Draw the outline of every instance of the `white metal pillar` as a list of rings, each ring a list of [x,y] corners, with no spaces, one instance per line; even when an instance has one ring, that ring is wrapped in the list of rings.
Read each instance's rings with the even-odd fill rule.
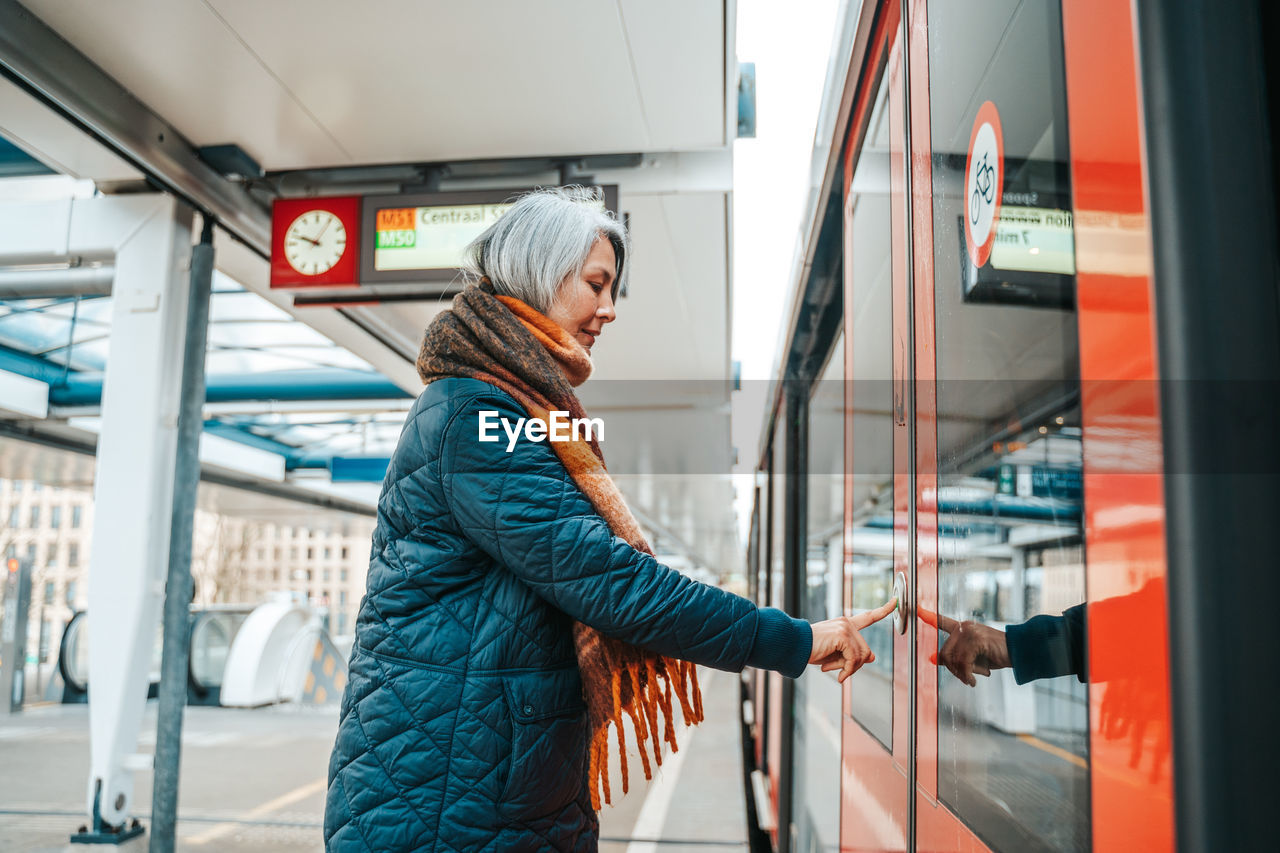
[[[99,818],[112,825],[124,824],[130,812],[133,770],[151,767],[151,756],[136,756],[137,740],[145,704],[168,559],[175,454],[188,294],[192,209],[167,195],[133,195],[30,203],[0,203],[0,267],[65,262],[114,265],[112,323],[103,395],[95,484],[95,515],[88,584],[91,763],[86,811],[93,817],[96,798]]]
[[[190,261],[192,209],[170,196],[110,198],[121,207],[111,215],[77,216],[73,208],[70,249],[104,243],[101,229],[114,230],[127,223],[132,227],[115,239],[115,278],[110,340],[104,385],[94,493],[94,524],[88,586],[91,762],[86,807],[108,824],[123,825],[130,813],[134,770],[151,767],[151,757],[135,755],[146,698],[168,559],[176,441],[188,293],[187,270]]]

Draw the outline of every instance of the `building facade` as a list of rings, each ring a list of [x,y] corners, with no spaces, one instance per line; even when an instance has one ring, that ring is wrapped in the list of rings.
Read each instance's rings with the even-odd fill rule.
[[[341,532],[272,524],[196,510],[191,564],[197,604],[259,604],[281,590],[299,594],[319,611],[331,635],[340,636],[354,632],[355,619],[364,591],[374,519],[353,518]],[[0,554],[30,562],[32,579],[31,608],[28,619],[28,662],[39,661],[42,667],[56,666],[61,636],[74,614],[88,607],[88,573],[92,548],[93,500],[92,490],[48,485],[33,481],[0,480]]]

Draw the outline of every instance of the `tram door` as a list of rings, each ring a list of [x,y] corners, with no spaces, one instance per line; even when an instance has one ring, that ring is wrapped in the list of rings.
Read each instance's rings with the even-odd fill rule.
[[[886,4],[886,18],[874,33],[866,68],[875,69],[874,82],[856,101],[845,172],[846,186],[843,210],[845,429],[844,560],[846,609],[850,614],[872,609],[896,594],[905,598],[913,582],[911,458],[910,333],[908,318],[908,225],[905,114],[905,63],[894,5]],[[864,629],[863,635],[877,657],[846,683],[843,696],[840,849],[863,851],[909,850],[912,757],[912,626],[904,614]]]
[[[866,84],[852,107],[844,199],[846,431],[845,607],[857,613],[904,589],[909,607],[903,619],[866,632],[878,660],[851,679],[843,700],[841,849],[1060,851],[1173,848],[1162,466],[1133,33],[1130,4],[1114,0],[964,2],[956,0],[909,0],[882,4],[880,37],[872,39]],[[1003,643],[965,667],[950,667],[949,638],[979,643],[994,636]]]

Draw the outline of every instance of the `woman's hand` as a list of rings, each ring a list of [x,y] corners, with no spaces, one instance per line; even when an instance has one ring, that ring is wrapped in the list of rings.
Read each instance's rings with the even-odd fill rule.
[[[841,617],[812,624],[813,642],[809,663],[820,665],[823,672],[841,669],[838,680],[841,684],[863,665],[875,661],[875,656],[859,632],[863,629],[879,621],[893,612],[898,603],[895,597],[878,608],[850,617]]]
[[[940,614],[922,612],[922,619],[949,635],[939,651],[931,657],[931,661],[943,665],[959,680],[971,687],[976,687],[975,674],[989,677],[992,670],[1011,667],[1011,660],[1005,632],[973,621],[958,621]]]

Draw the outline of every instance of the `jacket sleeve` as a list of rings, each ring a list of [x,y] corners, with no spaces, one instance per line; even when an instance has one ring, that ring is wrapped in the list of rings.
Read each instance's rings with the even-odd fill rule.
[[[480,412],[493,412],[486,421],[497,426],[504,417],[513,427],[525,414],[509,396],[496,392],[471,398],[455,410],[443,432],[439,458],[442,487],[455,522],[475,544],[559,610],[605,634],[665,655],[724,670],[739,671],[746,665],[773,670],[795,678],[805,670],[813,639],[810,625],[773,608],[758,608],[747,599],[685,577],[616,537],[566,471],[548,443],[527,440],[522,433],[508,452],[509,438],[500,425],[490,431],[498,441],[480,441]]]
[[[1009,626],[1006,630],[1006,639],[1016,683],[1021,685],[1037,679],[1073,675],[1081,682],[1088,682],[1087,664],[1084,649],[1084,640],[1086,632],[1086,618],[1085,605],[1081,604],[1068,609],[1060,616],[1039,615],[1021,624]]]

